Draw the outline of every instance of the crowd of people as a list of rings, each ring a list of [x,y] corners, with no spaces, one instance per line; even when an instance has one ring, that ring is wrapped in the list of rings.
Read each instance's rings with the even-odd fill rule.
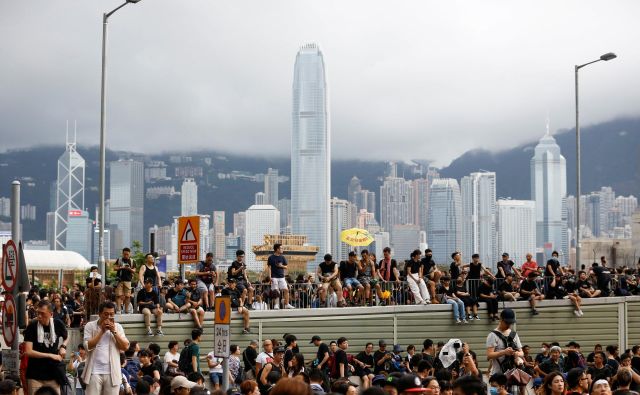
[[[23,380],[8,378],[0,383],[0,395],[17,395],[16,389],[23,385],[25,393],[40,395],[68,394],[83,395],[185,395],[189,394],[206,395],[234,394],[245,395],[317,395],[328,394],[357,395],[403,395],[410,394],[449,395],[521,395],[535,391],[539,395],[637,395],[640,387],[640,344],[622,352],[616,345],[597,345],[585,356],[576,340],[563,345],[552,341],[542,343],[539,352],[535,353],[511,327],[516,321],[515,312],[508,308],[501,310],[496,328],[488,332],[485,351],[490,366],[484,370],[479,367],[477,354],[464,339],[424,340],[419,349],[414,345],[389,344],[383,339],[366,343],[363,349],[351,349],[347,336],[326,341],[317,335],[309,339],[317,351],[307,359],[300,351],[295,334],[286,334],[280,339],[264,339],[261,344],[252,339],[244,349],[239,345],[231,345],[228,361],[228,376],[224,378],[223,359],[203,349],[201,328],[194,328],[189,339],[167,341],[165,351],[160,343],[152,342],[143,347],[137,342],[129,341],[121,325],[116,322],[116,304],[110,301],[104,302],[98,307],[98,319],[85,324],[82,344],[75,350],[67,350],[67,333],[65,325],[53,315],[53,305],[48,301],[39,301],[37,308],[37,319],[30,322],[24,334]],[[228,384],[228,392],[221,390],[225,378]]]
[[[152,254],[147,254],[142,265],[137,267],[127,247],[113,265],[117,280],[104,284],[96,266],[92,268],[84,283],[58,289],[32,287],[27,299],[28,326],[24,333],[22,382],[31,394],[49,388],[60,388],[70,381],[63,378],[65,369],[74,372],[72,387],[78,395],[112,393],[169,394],[186,395],[185,388],[195,392],[207,381],[201,372],[206,371],[212,387],[217,390],[223,382],[222,361],[211,353],[199,353],[205,311],[213,310],[215,297],[228,294],[233,309],[242,315],[245,335],[251,333],[250,310],[409,304],[450,304],[456,324],[465,324],[480,319],[479,302],[485,302],[488,320],[500,322],[487,339],[487,355],[491,361],[490,380],[492,394],[506,394],[514,383],[522,385],[526,378],[549,395],[563,381],[565,391],[597,393],[598,385],[625,388],[627,375],[631,377],[630,388],[635,390],[640,380],[640,346],[619,355],[617,348],[597,349],[587,358],[574,358],[580,347],[575,341],[561,348],[559,344],[545,344],[541,353],[532,359],[529,347],[521,344],[517,336],[509,336],[510,326],[515,320],[512,310],[504,309],[498,315],[498,301],[529,301],[532,315],[537,315],[536,303],[544,299],[569,299],[577,317],[582,316],[581,302],[586,298],[639,294],[638,268],[609,268],[605,258],[576,272],[559,264],[557,252],[541,267],[528,254],[526,262],[518,267],[505,252],[492,273],[474,253],[467,265],[459,252],[454,252],[448,269],[433,262],[432,250],[414,250],[407,261],[396,261],[386,247],[381,260],[368,251],[350,252],[347,260],[336,263],[328,253],[314,275],[300,276],[294,281],[287,274],[287,262],[280,244],[276,244],[261,281],[249,282],[243,251],[239,250],[226,275],[219,273],[210,252],[187,278],[163,278]],[[464,389],[481,388],[483,373],[479,371],[475,353],[464,341],[457,339],[437,345],[426,339],[420,352],[412,345],[394,345],[388,350],[384,340],[369,344],[355,355],[349,354],[348,338],[342,337],[326,344],[316,335],[310,341],[318,347],[316,358],[308,362],[298,351],[296,336],[288,334],[282,340],[264,340],[260,354],[254,341],[244,351],[237,345],[231,346],[229,383],[241,394],[291,393],[277,388],[294,387],[301,381],[313,392],[360,393],[434,393],[455,391],[457,382],[464,382]],[[121,326],[114,320],[117,314],[139,313],[143,316],[148,336],[164,336],[162,325],[164,314],[184,315],[193,321],[194,328],[190,339],[169,342],[163,359],[159,342],[150,343],[143,351],[136,342],[129,342]],[[71,353],[66,353],[68,327],[83,328],[84,343]],[[359,388],[348,378],[358,376]],[[503,361],[512,359],[511,366],[506,366]],[[582,390],[574,386],[576,377]],[[175,388],[174,382],[187,385]],[[576,369],[584,369],[577,377]]]
[[[33,287],[27,298],[28,319],[36,319],[36,306],[41,299],[52,302],[55,317],[69,327],[83,327],[103,301],[114,301],[117,314],[138,313],[143,314],[148,336],[163,336],[162,324],[163,314],[176,314],[192,318],[195,328],[202,328],[205,311],[213,311],[215,296],[230,295],[233,309],[244,317],[243,333],[250,333],[250,311],[255,310],[357,306],[377,306],[407,304],[433,304],[444,303],[452,305],[453,320],[460,325],[480,319],[478,308],[481,302],[486,304],[486,319],[498,320],[498,302],[503,301],[528,301],[532,315],[538,315],[536,305],[543,299],[567,299],[571,301],[574,313],[578,318],[584,314],[581,306],[583,299],[610,296],[640,295],[640,260],[636,268],[626,267],[610,268],[603,256],[600,261],[577,271],[560,265],[557,252],[543,265],[539,265],[529,253],[523,265],[516,265],[505,252],[493,272],[484,265],[475,253],[466,265],[459,251],[452,253],[449,267],[434,263],[431,250],[414,250],[407,261],[394,259],[389,248],[383,249],[383,257],[378,261],[374,254],[365,249],[358,253],[350,252],[347,261],[335,262],[330,254],[326,254],[314,274],[300,274],[294,280],[287,274],[287,262],[280,244],[275,244],[273,253],[268,259],[267,270],[259,281],[251,282],[248,277],[244,251],[237,250],[236,258],[225,273],[218,272],[211,252],[187,278],[163,278],[152,254],[146,254],[143,264],[137,267],[127,247],[113,265],[116,279],[104,284],[96,266],[92,268],[84,284],[75,283],[71,288],[65,285],[60,290]]]

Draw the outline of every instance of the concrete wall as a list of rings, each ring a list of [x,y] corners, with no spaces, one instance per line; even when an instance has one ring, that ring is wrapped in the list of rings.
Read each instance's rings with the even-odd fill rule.
[[[432,305],[428,306],[399,306],[267,311],[251,312],[251,335],[242,335],[242,322],[236,314],[231,317],[232,344],[238,344],[243,348],[253,339],[273,338],[281,340],[284,333],[293,333],[299,338],[298,344],[307,360],[314,358],[316,348],[308,342],[313,335],[320,335],[327,343],[344,335],[349,341],[349,353],[357,354],[369,340],[377,346],[378,339],[385,339],[388,344],[401,344],[404,349],[411,343],[420,350],[422,342],[426,337],[436,341],[446,341],[451,338],[458,338],[469,343],[472,349],[478,353],[478,360],[482,368],[486,368],[485,345],[486,335],[497,325],[488,321],[485,308],[481,305],[480,314],[481,320],[465,325],[454,325],[450,305]],[[569,301],[543,301],[539,306],[540,315],[531,317],[527,302],[506,303],[506,307],[515,309],[518,322],[516,328],[523,343],[531,345],[535,353],[542,341],[558,341],[562,346],[570,340],[577,340],[585,354],[592,350],[594,344],[617,344],[622,350],[640,342],[640,297],[587,299],[583,306],[584,317],[577,318]],[[160,344],[164,355],[169,340],[182,341],[189,337],[193,324],[189,315],[164,314],[164,337],[147,337],[141,315],[116,316],[130,340],[138,340],[145,347],[150,341]],[[210,352],[213,347],[213,313],[207,313],[202,351]]]

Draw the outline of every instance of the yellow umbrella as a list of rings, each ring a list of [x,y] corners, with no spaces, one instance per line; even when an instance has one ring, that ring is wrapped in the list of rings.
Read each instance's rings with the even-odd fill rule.
[[[351,228],[341,232],[341,241],[351,246],[367,246],[373,242],[374,240],[373,236],[366,230],[357,228]]]

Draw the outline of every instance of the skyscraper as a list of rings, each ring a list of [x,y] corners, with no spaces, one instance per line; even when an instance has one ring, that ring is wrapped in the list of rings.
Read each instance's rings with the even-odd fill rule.
[[[258,205],[262,205],[266,204],[266,194],[263,192],[256,192],[254,196],[254,204]]]
[[[67,231],[66,250],[77,252],[90,262],[92,255],[92,242],[93,238],[92,221],[89,217],[88,212],[81,210],[71,210],[68,214]]]
[[[341,232],[354,227],[354,218],[356,214],[356,206],[347,200],[343,200],[335,197],[330,200],[331,214],[331,248],[329,252],[333,255],[336,262],[347,259],[351,247],[345,243],[341,242]]]
[[[212,251],[216,260],[224,260],[226,255],[225,238],[226,238],[225,229],[225,211],[213,211],[212,244],[211,252]]]
[[[461,191],[463,222],[462,240],[463,244],[463,257],[468,257],[477,252],[486,267],[494,269],[497,258],[496,231],[496,174],[492,172],[475,172],[461,179]]]
[[[193,216],[198,214],[198,187],[196,183],[194,178],[184,178],[181,189],[181,216]]]
[[[411,181],[408,181],[403,178],[395,177],[386,177],[380,189],[380,224],[385,231],[393,232],[393,226],[398,225],[413,224],[412,185]]]
[[[421,248],[421,231],[418,225],[407,224],[409,225],[394,225],[391,234],[391,242],[393,249],[393,254],[396,260],[401,261],[410,259],[411,252]]]
[[[545,253],[545,259],[549,259],[553,249],[560,252],[559,260],[562,264],[568,262],[568,246],[566,217],[567,213],[566,202],[566,162],[554,138],[550,134],[547,126],[547,133],[540,139],[530,163],[531,175],[531,195],[536,205],[536,244],[538,249],[543,249]]]
[[[143,218],[144,200],[144,167],[143,163],[129,159],[110,162],[110,211],[109,216],[111,225],[116,225],[118,229],[122,232],[122,245],[115,245],[115,239],[112,239],[112,246],[115,250],[119,250],[126,246],[131,248],[133,241],[144,242]]]
[[[347,195],[347,200],[357,205],[356,199],[356,194],[362,190],[361,184],[359,179],[355,176],[353,176],[349,183],[348,188]],[[367,208],[363,207],[362,208],[366,209]]]
[[[462,244],[462,213],[460,187],[456,179],[443,178],[434,180],[431,186],[428,225],[428,235],[427,237],[429,246],[433,251],[433,258],[437,264],[446,264],[450,259],[451,252],[460,251]],[[471,257],[462,257],[467,261]]]
[[[65,152],[58,158],[57,167],[56,202],[54,230],[54,244],[50,247],[54,250],[65,250],[67,243],[67,230],[70,212],[84,211],[85,161],[76,150],[76,146],[75,137],[73,142],[69,141],[67,137]]]
[[[354,193],[355,203],[358,209],[362,209],[366,210],[376,216],[376,196],[375,192],[366,189],[362,189]]]
[[[278,183],[279,173],[278,169],[268,168],[267,174],[265,174],[264,181],[265,204],[269,204],[275,206],[277,205],[279,198],[279,185]]]
[[[328,251],[330,240],[330,177],[331,171],[329,107],[323,55],[316,44],[307,44],[301,47],[297,55],[294,69],[293,88],[291,172],[291,198],[292,230],[294,234],[307,235],[309,244],[319,247],[318,260]]]
[[[244,247],[246,259],[247,268],[252,271],[262,271],[263,267],[262,263],[256,260],[256,257],[252,250],[254,246],[264,245],[264,234],[279,234],[280,219],[278,210],[273,205],[253,205],[245,212],[246,216],[245,229],[246,229],[245,238],[245,243]]]
[[[522,264],[526,259],[526,254],[531,252],[535,257],[536,239],[536,213],[534,201],[514,200],[497,200],[497,241],[499,253],[508,252],[512,260],[518,265]]]

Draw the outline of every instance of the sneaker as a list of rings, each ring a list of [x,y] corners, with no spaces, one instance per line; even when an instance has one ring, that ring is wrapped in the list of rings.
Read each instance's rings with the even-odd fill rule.
[[[285,309],[295,309],[295,307],[290,304],[287,304],[285,307]]]
[[[164,334],[162,330],[158,328],[156,331],[156,336],[164,336]]]
[[[468,315],[466,319],[468,321],[473,321],[474,319],[472,315]]]
[[[459,325],[463,323],[462,322],[460,319],[456,319],[455,323]]]
[[[463,321],[463,324],[468,324],[469,322],[469,320],[468,322],[465,318]]]
[[[480,319],[478,315],[476,313],[473,317],[474,320],[479,320]]]
[[[537,315],[540,313],[535,309],[532,310],[532,315]]]
[[[273,310],[280,310],[280,306],[277,304],[275,304],[273,308]]]
[[[251,333],[249,328],[244,328],[242,332],[242,333],[246,335],[246,334],[250,334]]]
[[[579,313],[581,317],[585,314],[584,313],[581,309],[577,311],[579,312]]]
[[[148,329],[147,332],[147,336],[154,336],[154,334],[151,329]]]
[[[578,310],[574,310],[574,314],[578,317],[580,317],[580,312]]]

